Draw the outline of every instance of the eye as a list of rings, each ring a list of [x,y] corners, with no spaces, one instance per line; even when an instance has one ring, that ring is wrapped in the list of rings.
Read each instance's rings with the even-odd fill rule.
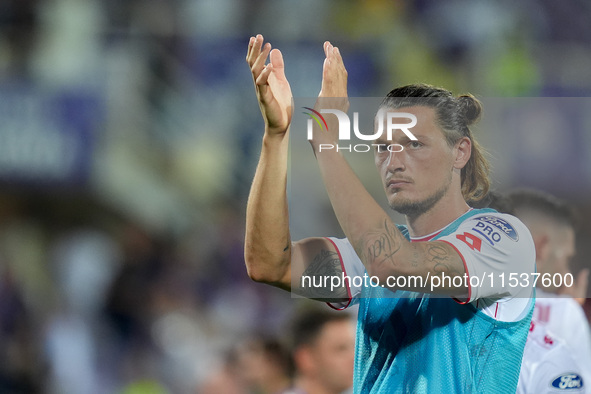
[[[383,144],[375,144],[375,152],[378,153],[383,153],[387,152],[387,145],[382,143]]]
[[[409,143],[409,147],[412,149],[416,149],[421,147],[424,144],[422,144],[418,141],[410,141]]]

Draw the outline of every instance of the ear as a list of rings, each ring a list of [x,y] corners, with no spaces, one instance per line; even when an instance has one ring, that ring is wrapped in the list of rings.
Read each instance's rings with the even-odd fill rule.
[[[305,374],[314,369],[313,356],[312,358],[311,350],[308,346],[304,346],[299,348],[294,352],[293,357],[295,365],[297,370],[301,371]]]
[[[471,140],[467,137],[462,137],[456,142],[454,150],[455,157],[453,165],[453,169],[460,170],[465,166],[469,159],[471,155]]]
[[[547,257],[547,255],[550,249],[549,246],[550,241],[548,234],[542,234],[535,237],[534,240],[536,256],[536,261],[544,261]]]

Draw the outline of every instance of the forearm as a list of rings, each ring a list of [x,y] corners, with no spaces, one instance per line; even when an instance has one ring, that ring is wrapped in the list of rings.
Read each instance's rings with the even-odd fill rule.
[[[331,150],[317,153],[318,162],[331,203],[342,229],[366,268],[369,275],[378,277],[382,285],[386,285],[390,276],[420,276],[425,278],[445,272],[449,276],[461,276],[465,273],[461,259],[449,244],[441,242],[422,242],[412,243],[405,238],[388,215],[371,196],[341,154]],[[432,291],[455,296],[465,296],[467,289],[462,286],[444,285]],[[426,287],[414,287],[410,285],[403,289],[415,291],[428,292]]]
[[[273,135],[264,134],[260,158],[251,188],[248,201],[246,215],[245,259],[249,275],[252,279],[279,285],[289,272],[290,266],[291,244],[289,229],[289,218],[286,188],[287,178],[287,162],[289,134]]]
[[[323,179],[332,205],[340,225],[343,231],[355,249],[370,274],[380,276],[395,273],[403,274],[408,273],[402,255],[406,250],[401,251],[402,246],[407,248],[411,245],[396,227],[388,215],[367,191],[345,159],[340,153],[330,150],[316,154]]]

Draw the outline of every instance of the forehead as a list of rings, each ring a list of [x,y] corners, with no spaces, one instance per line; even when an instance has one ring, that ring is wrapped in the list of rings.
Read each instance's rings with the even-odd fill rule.
[[[417,117],[417,124],[409,130],[414,134],[426,136],[444,136],[442,129],[438,125],[436,112],[434,108],[423,106],[410,106],[412,107],[392,108],[386,108],[384,113],[402,113],[400,114],[408,113]],[[392,119],[392,123],[397,123],[401,124],[410,123],[410,119],[402,115],[399,117],[395,117]],[[395,137],[404,133],[399,129],[395,129],[393,135]],[[385,115],[383,119],[384,127],[386,127],[387,118]],[[376,125],[379,120],[376,115],[375,121]]]
[[[319,334],[318,338],[325,341],[338,341],[344,337],[346,338],[350,336],[352,331],[354,327],[353,323],[349,320],[343,319],[345,320],[337,320],[326,323]]]

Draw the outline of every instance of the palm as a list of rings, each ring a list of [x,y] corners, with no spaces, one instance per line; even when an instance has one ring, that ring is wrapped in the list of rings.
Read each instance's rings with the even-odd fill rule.
[[[292,111],[292,96],[290,86],[285,76],[283,59],[280,51],[275,49],[271,52],[271,45],[267,43],[263,47],[263,38],[260,34],[256,38],[251,36],[246,60],[250,67],[253,78],[261,112],[265,121],[267,132],[274,134],[281,134],[286,132],[290,124]],[[266,66],[265,65],[268,56],[270,61]]]
[[[319,97],[346,98],[347,96],[347,80],[348,74],[339,51],[339,50],[328,41],[324,43],[324,49],[326,57],[323,66],[323,76],[320,94]]]
[[[292,94],[290,86],[282,70],[279,72],[275,66],[267,81],[267,86],[257,86],[261,110],[269,128],[276,129],[287,129],[291,121],[292,105]]]
[[[328,41],[324,43],[324,49],[326,57],[323,66],[323,74],[321,89],[319,96],[315,104],[315,109],[321,111],[324,109],[336,109],[344,112],[348,112],[349,104],[347,90],[347,72],[338,48],[335,47]],[[339,137],[338,134],[340,128],[336,117],[331,116],[326,119],[327,125],[327,133],[315,133],[314,138],[309,141],[314,148],[318,147],[322,144],[335,144]]]

